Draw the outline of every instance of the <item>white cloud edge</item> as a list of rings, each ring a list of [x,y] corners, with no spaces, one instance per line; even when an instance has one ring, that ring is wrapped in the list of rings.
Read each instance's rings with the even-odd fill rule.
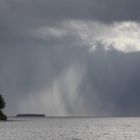
[[[32,36],[33,35],[44,40],[51,39],[59,39],[63,40],[66,36],[72,36],[76,37],[76,43],[79,42],[79,44],[84,44],[82,45],[90,46],[90,51],[92,51],[97,47],[95,43],[99,42],[106,48],[104,49],[109,49],[110,47],[111,46],[120,51],[127,53],[131,52],[140,51],[140,40],[139,42],[140,34],[140,23],[138,22],[133,22],[129,21],[123,22],[117,22],[110,24],[105,24],[100,22],[94,21],[71,20],[70,20],[69,21],[65,21],[58,25],[59,26],[45,27],[41,27],[32,32]],[[74,44],[74,42],[71,43]]]

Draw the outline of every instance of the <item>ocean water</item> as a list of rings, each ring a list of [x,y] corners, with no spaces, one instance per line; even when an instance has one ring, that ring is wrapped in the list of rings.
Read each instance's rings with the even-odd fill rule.
[[[140,118],[136,117],[137,118],[131,117],[133,118],[113,117],[97,117],[93,118],[33,118],[25,118],[20,119],[14,118],[6,122],[0,122],[0,140],[140,140]]]

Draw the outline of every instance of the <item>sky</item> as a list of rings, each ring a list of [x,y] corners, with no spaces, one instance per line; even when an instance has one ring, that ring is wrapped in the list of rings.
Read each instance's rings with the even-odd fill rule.
[[[140,116],[140,72],[140,16],[140,1],[138,0],[0,0],[0,92],[5,98],[7,105],[5,111],[8,115],[15,115],[19,113],[42,113],[47,115],[45,116]]]

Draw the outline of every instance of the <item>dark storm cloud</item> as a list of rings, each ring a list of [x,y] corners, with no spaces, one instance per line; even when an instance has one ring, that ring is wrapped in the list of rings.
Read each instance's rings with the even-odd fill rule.
[[[88,81],[93,84],[95,88],[103,105],[101,108],[106,110],[107,112],[107,108],[112,108],[111,111],[110,115],[125,116],[139,116],[140,114],[139,109],[139,105],[140,95],[139,97],[140,86],[139,82],[140,80],[140,76],[138,71],[140,70],[140,65],[139,60],[140,54],[139,52],[131,53],[126,54],[115,50],[113,49],[107,52],[101,47],[101,48],[96,50],[93,55],[89,56],[92,57],[88,60],[89,64],[88,62],[87,82]],[[89,94],[92,96],[92,93]]]
[[[61,23],[66,21],[75,20],[88,21],[86,20],[105,22],[111,24],[111,22],[127,21],[139,21],[140,7],[139,9],[140,1],[138,0],[0,0],[0,90],[5,96],[7,103],[7,113],[13,115],[19,111],[28,111],[32,112],[32,108],[28,110],[31,106],[23,107],[28,102],[29,96],[34,97],[41,97],[33,102],[41,104],[41,106],[37,106],[36,111],[42,111],[42,102],[48,110],[43,110],[48,115],[58,115],[59,108],[64,107],[64,112],[60,110],[60,115],[140,115],[139,106],[139,93],[140,89],[139,83],[140,79],[139,72],[140,66],[139,62],[140,56],[139,52],[125,54],[114,49],[107,51],[101,46],[98,46],[98,49],[90,53],[88,43],[83,46],[81,38],[72,30],[68,29],[69,33],[63,36],[57,37],[60,35],[58,31],[54,32],[57,36],[51,38],[48,34],[44,39],[37,35],[41,28],[46,28],[53,27],[53,29],[58,29],[62,26]],[[46,88],[45,95],[42,95],[42,89]],[[45,100],[46,101],[39,99],[44,96]],[[58,101],[58,105],[52,101]],[[52,110],[58,112],[53,114]],[[57,95],[57,90],[59,91],[59,95]],[[22,110],[19,109],[23,105]],[[49,104],[46,103],[50,100]],[[72,95],[72,93],[77,95]]]
[[[70,0],[72,1],[66,0],[39,0],[41,1],[35,0],[1,0],[1,11],[1,15],[9,16],[15,20],[19,21],[19,19],[22,19],[24,25],[25,24],[30,22],[26,20],[33,20],[32,22],[36,22],[40,23],[40,20],[47,19],[61,20],[62,19],[83,19],[81,20],[88,19],[95,20],[108,21],[129,20],[139,20],[139,4],[140,4],[139,0],[87,0]]]
[[[67,114],[63,111],[61,115],[104,115],[136,116],[140,115],[139,107],[140,103],[139,102],[140,98],[139,94],[140,90],[140,77],[139,73],[140,67],[139,58],[140,60],[140,53],[138,52],[125,54],[114,49],[107,51],[103,47],[99,47],[96,51],[89,53],[88,48],[82,47],[78,47],[70,48],[64,47],[54,48],[50,47],[49,49],[45,47],[39,48],[31,47],[29,48],[11,48],[1,49],[0,73],[0,77],[1,92],[3,92],[7,100],[7,112],[11,114],[21,111],[19,108],[21,102],[24,99],[28,101],[29,95],[36,96],[40,97],[39,94],[42,96],[40,90],[43,88],[49,89],[58,77],[58,85],[63,80],[61,77],[69,67],[69,66],[74,65],[80,68],[84,68],[85,74],[79,69],[78,73],[83,74],[83,77],[78,85],[76,92],[73,93],[77,95],[72,95],[70,88],[74,88],[74,84],[72,87],[66,84],[67,80],[64,79],[64,83],[60,84],[59,89],[60,95],[59,95],[62,99],[60,107],[66,106]],[[58,101],[59,99],[57,93],[50,93],[45,91],[46,108],[48,108],[47,104],[52,98],[48,99],[50,94],[56,95]],[[51,105],[49,108],[51,110],[43,111],[49,115],[53,115],[49,112],[51,112],[57,108]],[[70,80],[70,84],[77,81],[79,77],[74,77]],[[40,112],[42,110],[41,106],[37,106],[36,112]],[[35,100],[35,105],[42,101],[38,100],[40,99]],[[73,96],[72,100],[69,98]],[[25,110],[28,110],[28,108],[24,108]]]
[[[78,48],[80,47],[74,49],[63,47],[47,47],[45,46],[41,47],[31,46],[27,46],[25,47],[5,47],[0,48],[1,55],[0,68],[1,66],[0,73],[0,78],[1,76],[0,83],[0,87],[1,93],[2,93],[6,96],[8,112],[12,113],[17,111],[21,101],[25,98],[29,98],[28,97],[29,94],[33,94],[33,96],[40,93],[40,90],[45,87],[48,88],[51,86],[56,78],[68,69],[69,66],[74,64],[79,65],[81,65],[82,58],[83,60],[85,56],[83,49],[84,51],[85,49]],[[46,94],[48,94],[47,91]],[[81,57],[79,56],[82,55]]]
[[[84,0],[71,0],[73,1],[65,0],[39,0],[41,1],[35,0],[1,0],[0,3],[0,43],[12,43],[23,42],[21,43],[29,42],[33,42],[35,38],[33,38],[28,35],[27,36],[27,31],[38,29],[38,28],[47,26],[48,27],[54,25],[54,26],[58,26],[62,21],[73,20],[95,20],[103,22],[129,21],[139,21],[139,16],[140,10],[139,6],[140,4],[139,0]]]

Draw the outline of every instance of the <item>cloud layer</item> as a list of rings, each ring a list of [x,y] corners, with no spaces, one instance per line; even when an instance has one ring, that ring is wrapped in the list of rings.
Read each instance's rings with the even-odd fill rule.
[[[18,112],[23,113],[23,112],[30,113],[28,112],[37,113],[45,113],[48,115],[129,115],[139,115],[139,78],[139,62],[140,52],[126,53],[118,51],[114,49],[106,50],[103,46],[99,45],[96,50],[89,52],[88,47],[59,47],[54,48],[52,47],[48,49],[47,47],[38,48],[34,47],[26,48],[26,47],[21,49],[17,48],[12,48],[9,54],[9,47],[4,53],[8,55],[4,55],[0,64],[1,66],[1,81],[0,79],[1,87],[1,92],[3,92],[7,100],[7,111],[11,114]]]
[[[140,89],[138,84],[140,79],[139,72],[140,42],[139,44],[140,31],[139,14],[140,10],[139,5],[140,4],[139,0],[73,0],[70,1],[66,0],[0,0],[0,78],[0,90],[5,96],[7,103],[7,107],[6,112],[11,115],[15,115],[17,113],[45,113],[48,115],[129,115],[140,115],[139,108],[139,93]]]
[[[34,0],[6,0],[1,0],[1,8],[0,8],[3,13],[8,15],[10,13],[9,18],[11,14],[15,14],[12,16],[18,16],[17,19],[19,18],[23,19],[28,17],[30,20],[35,19],[39,22],[37,19],[47,19],[51,20],[52,19],[56,20],[69,19],[79,19],[86,20],[90,19],[93,20],[110,21],[135,20],[139,20],[139,4],[140,4],[139,0],[116,0],[75,0],[68,1],[62,0],[45,0],[47,1],[41,0],[40,1]],[[25,23],[29,22],[30,21],[25,21]]]

